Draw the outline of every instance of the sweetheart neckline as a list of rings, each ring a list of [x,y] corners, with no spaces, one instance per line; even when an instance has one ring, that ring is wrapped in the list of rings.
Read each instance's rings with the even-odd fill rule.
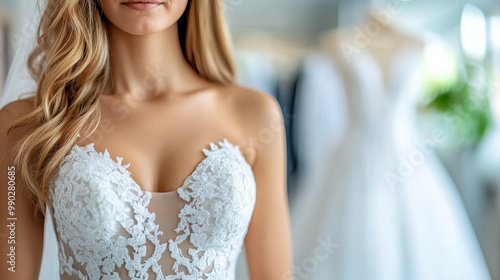
[[[72,153],[75,149],[79,149],[89,155],[86,151],[90,148],[90,152],[93,152],[99,156],[111,162],[125,173],[126,178],[143,194],[149,194],[152,196],[163,196],[172,195],[176,193],[180,194],[181,191],[187,187],[188,180],[198,173],[203,164],[209,159],[209,152],[219,150],[228,149],[228,146],[236,151],[238,156],[241,156],[244,164],[247,165],[252,171],[252,169],[246,158],[242,153],[238,145],[233,144],[226,138],[222,138],[224,139],[215,143],[210,141],[207,145],[211,148],[202,148],[200,151],[204,153],[205,157],[199,161],[193,171],[184,179],[182,185],[173,190],[165,192],[152,191],[144,190],[141,186],[131,175],[132,173],[128,169],[132,163],[122,164],[123,157],[117,155],[116,160],[111,157],[107,148],[105,148],[104,152],[100,152],[95,149],[95,143],[93,142],[84,145],[74,144],[71,150]]]

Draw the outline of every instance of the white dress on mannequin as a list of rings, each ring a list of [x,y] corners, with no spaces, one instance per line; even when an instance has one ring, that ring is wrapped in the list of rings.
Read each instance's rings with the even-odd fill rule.
[[[292,203],[292,231],[294,243],[295,274],[299,279],[384,280],[490,279],[482,254],[459,195],[451,180],[432,152],[433,144],[427,139],[419,139],[413,130],[414,120],[415,96],[421,83],[418,72],[420,48],[400,46],[398,51],[392,54],[387,77],[369,49],[362,49],[348,60],[339,52],[330,54],[343,75],[348,112],[348,127],[341,141],[329,150],[324,150],[324,159],[312,176],[303,179]],[[329,248],[324,247],[325,241],[336,245]]]

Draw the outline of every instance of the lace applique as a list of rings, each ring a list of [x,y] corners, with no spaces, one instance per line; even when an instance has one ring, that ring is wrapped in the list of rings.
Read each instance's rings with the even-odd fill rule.
[[[179,272],[179,267],[184,267],[189,272],[190,278],[185,279],[230,279],[230,275],[219,275],[219,271],[231,271],[230,266],[235,264],[228,262],[232,247],[228,245],[236,241],[236,244],[242,244],[244,236],[240,232],[246,232],[252,211],[241,211],[247,209],[253,209],[255,195],[250,187],[255,184],[252,177],[245,171],[249,168],[236,147],[226,141],[220,143],[221,149],[212,143],[211,150],[203,149],[207,159],[201,163],[199,167],[200,172],[196,172],[186,180],[184,186],[188,187],[179,189],[180,197],[189,203],[181,211],[179,215],[180,221],[175,231],[181,234],[174,240],[169,240],[169,248],[171,255],[175,260],[174,269],[178,275],[166,277],[169,279],[183,279],[184,273]],[[187,252],[183,252],[178,247],[188,239],[194,248],[190,248]],[[236,188],[228,188],[224,186],[240,186]]]
[[[218,146],[210,142],[210,149],[202,149],[206,156],[198,165],[193,173],[186,178],[182,187],[177,190],[179,197],[186,202],[179,214],[179,222],[174,231],[179,235],[165,243],[158,242],[163,233],[155,222],[156,215],[147,209],[153,194],[141,189],[132,178],[127,168],[131,165],[122,165],[122,158],[112,159],[107,150],[103,153],[95,151],[93,143],[82,147],[75,145],[69,154],[62,161],[50,191],[59,246],[60,273],[84,279],[149,279],[153,274],[158,279],[234,279],[235,263],[244,240],[255,204],[255,182],[252,171],[238,147],[224,139]],[[174,264],[171,269],[173,275],[163,275],[160,263],[162,258],[171,258]],[[170,256],[166,252],[167,242]]]

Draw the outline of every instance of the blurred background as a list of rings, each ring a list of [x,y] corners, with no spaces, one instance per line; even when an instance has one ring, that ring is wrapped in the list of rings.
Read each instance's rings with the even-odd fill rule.
[[[500,279],[500,2],[492,0],[416,0],[410,1],[354,0],[225,0],[225,6],[237,56],[240,83],[264,91],[276,97],[282,107],[286,124],[288,156],[288,191],[290,202],[294,248],[294,270],[285,279]],[[0,90],[3,85],[17,43],[15,34],[21,34],[19,18],[25,1],[0,0]],[[248,279],[243,254],[238,266],[240,279]],[[264,143],[269,134],[263,133],[258,139]],[[323,246],[328,239],[333,246]]]

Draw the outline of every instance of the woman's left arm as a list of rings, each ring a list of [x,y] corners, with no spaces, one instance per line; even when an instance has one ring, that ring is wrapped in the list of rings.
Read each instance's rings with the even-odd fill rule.
[[[252,145],[256,153],[256,157],[252,167],[254,172],[257,188],[257,194],[256,203],[253,215],[245,241],[245,246],[249,271],[251,279],[261,280],[292,279],[292,270],[291,241],[286,183],[286,144],[285,131],[282,111],[277,101],[270,95],[261,96],[257,106],[259,112],[253,123],[259,123],[253,128]]]

